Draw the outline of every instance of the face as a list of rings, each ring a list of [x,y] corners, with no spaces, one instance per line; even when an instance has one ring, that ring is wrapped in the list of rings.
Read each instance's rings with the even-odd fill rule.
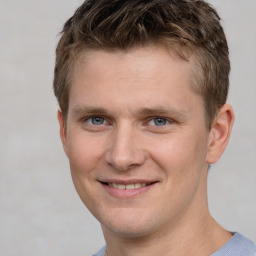
[[[206,127],[203,101],[200,95],[196,94],[191,87],[192,80],[191,63],[180,60],[172,55],[164,48],[154,46],[133,49],[126,52],[120,51],[113,52],[97,51],[91,51],[84,54],[79,63],[75,68],[72,87],[70,92],[69,107],[66,129],[62,134],[63,145],[70,162],[72,176],[74,184],[79,195],[84,203],[95,217],[100,221],[104,229],[113,234],[132,237],[145,235],[155,232],[159,232],[183,223],[188,224],[203,214],[206,207],[206,194],[207,158],[209,144],[210,132]],[[61,114],[60,121],[62,127]]]

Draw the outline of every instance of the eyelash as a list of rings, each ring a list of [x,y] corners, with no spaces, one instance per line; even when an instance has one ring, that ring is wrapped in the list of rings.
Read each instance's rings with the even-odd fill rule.
[[[91,116],[89,117],[84,119],[84,121],[90,123],[92,125],[99,126],[103,124],[94,124],[92,120],[95,118],[96,120],[96,118],[101,119],[103,119],[103,123],[106,122],[106,118],[105,118],[101,116]]]
[[[156,116],[157,117],[152,117],[149,121],[148,123],[150,124],[152,121],[154,124],[154,126],[158,127],[162,127],[167,125],[173,122],[169,119],[164,117],[160,117]],[[161,124],[159,125],[157,125],[157,122],[163,122],[161,126]]]
[[[168,118],[163,117],[159,116],[152,116],[154,117],[149,117],[146,122],[147,126],[148,124],[149,126],[151,122],[154,122],[154,124],[151,124],[152,125],[156,127],[161,127],[165,126],[174,122],[174,121]],[[84,118],[83,121],[88,123],[93,126],[100,126],[107,122],[107,119],[105,117],[99,116],[89,116],[91,117]],[[94,124],[92,120],[95,118],[102,119],[103,122],[99,124]],[[157,121],[164,122],[163,125],[157,125],[156,123]]]

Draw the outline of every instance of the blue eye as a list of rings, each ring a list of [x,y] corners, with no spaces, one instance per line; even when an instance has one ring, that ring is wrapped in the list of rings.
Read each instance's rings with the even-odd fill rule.
[[[157,117],[153,119],[154,125],[157,126],[163,126],[167,124],[167,122],[166,118]]]
[[[100,125],[104,124],[105,120],[103,117],[95,116],[96,117],[92,117],[88,119],[91,124],[96,125]]]

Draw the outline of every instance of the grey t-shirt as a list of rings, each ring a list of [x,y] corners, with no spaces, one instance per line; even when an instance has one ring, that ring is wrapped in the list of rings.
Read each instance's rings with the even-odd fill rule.
[[[256,256],[256,245],[250,240],[239,233],[235,233],[232,237],[227,243],[214,253],[210,256]],[[104,246],[100,251],[93,255],[94,256],[104,256],[106,248],[106,246]]]
[[[238,233],[235,233],[232,237],[227,243],[214,253],[210,256],[256,256],[256,245],[250,240],[242,235]]]

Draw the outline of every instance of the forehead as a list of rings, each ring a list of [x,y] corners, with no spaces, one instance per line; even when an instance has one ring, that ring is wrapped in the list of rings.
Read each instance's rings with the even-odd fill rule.
[[[113,107],[117,104],[134,107],[139,104],[142,108],[149,104],[162,108],[161,103],[166,104],[168,102],[174,105],[179,105],[179,108],[185,108],[186,104],[194,93],[192,89],[193,73],[193,64],[191,60],[185,61],[179,58],[171,51],[163,47],[150,46],[146,47],[139,47],[124,51],[115,51],[93,50],[83,52],[79,59],[74,69],[72,85],[70,93],[70,107],[81,105],[85,103],[94,105],[100,103]]]
[[[114,80],[116,78],[118,79],[122,77],[134,81],[137,79],[150,78],[152,82],[160,78],[163,82],[171,76],[174,78],[183,77],[185,79],[189,79],[188,83],[192,85],[194,65],[193,56],[185,60],[178,56],[178,54],[172,50],[165,47],[149,45],[145,47],[136,47],[126,50],[92,50],[92,49],[83,51],[78,57],[73,70],[72,85],[77,84],[79,78],[84,77],[97,80],[103,77]],[[170,75],[166,76],[165,71]]]

